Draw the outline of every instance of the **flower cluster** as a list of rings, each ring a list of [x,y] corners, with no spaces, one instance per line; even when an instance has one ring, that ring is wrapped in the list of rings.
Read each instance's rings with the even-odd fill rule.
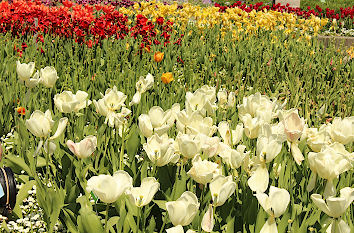
[[[332,19],[341,19],[348,18],[353,19],[354,15],[354,7],[340,8],[340,12],[336,12],[335,10],[327,8],[323,9],[316,5],[316,9],[311,9],[311,7],[308,7],[307,10],[302,10],[301,8],[297,8],[291,7],[287,4],[288,5],[281,5],[280,3],[272,5],[264,5],[262,1],[255,4],[248,5],[241,1],[237,1],[229,6],[223,6],[217,3],[214,4],[214,6],[219,7],[221,12],[225,12],[229,8],[239,8],[247,12],[251,12],[253,10],[260,11],[269,10],[281,12],[293,13],[299,16],[304,16],[302,17],[308,18],[312,16],[326,17]]]
[[[5,33],[10,32],[13,36],[38,35],[38,39],[43,41],[41,34],[48,34],[57,35],[66,38],[73,38],[78,42],[84,42],[90,46],[94,43],[98,43],[101,39],[110,38],[122,39],[127,36],[138,37],[142,40],[142,46],[162,43],[166,44],[169,43],[172,22],[161,18],[155,24],[142,15],[136,15],[136,22],[131,25],[128,21],[128,17],[122,14],[111,5],[81,5],[68,1],[63,1],[63,6],[53,7],[45,6],[39,2],[25,1],[19,1],[15,1],[11,4],[5,1],[0,3],[0,33]],[[17,53],[22,53],[24,49],[22,44],[22,50],[18,49]]]

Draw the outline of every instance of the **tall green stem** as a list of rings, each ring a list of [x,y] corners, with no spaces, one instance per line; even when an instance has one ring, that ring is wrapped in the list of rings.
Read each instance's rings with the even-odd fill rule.
[[[106,209],[105,224],[105,231],[108,232],[109,232],[109,229],[107,225],[108,219],[109,204],[107,204]]]

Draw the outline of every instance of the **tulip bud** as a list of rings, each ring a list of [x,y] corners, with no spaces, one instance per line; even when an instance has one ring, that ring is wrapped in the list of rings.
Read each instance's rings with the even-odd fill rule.
[[[18,75],[20,79],[20,80],[24,81],[29,80],[32,75],[34,71],[35,67],[35,63],[33,62],[27,63],[29,64],[23,63],[21,65],[20,61],[17,61],[16,64],[17,65],[16,70]]]
[[[164,53],[160,52],[156,52],[154,55],[154,58],[155,62],[161,62],[162,61],[164,57]]]
[[[168,73],[163,73],[161,77],[162,82],[165,84],[167,84],[174,80],[173,75],[171,72],[166,72]]]
[[[40,70],[40,82],[45,86],[49,88],[51,88],[55,85],[56,81],[59,77],[57,76],[57,72],[54,67],[50,67],[48,66],[43,69]]]
[[[90,156],[95,150],[97,146],[97,138],[94,136],[87,136],[86,138],[82,140],[78,143],[74,143],[73,141],[69,140],[67,141],[67,145],[71,152],[75,154],[78,158],[86,158]]]

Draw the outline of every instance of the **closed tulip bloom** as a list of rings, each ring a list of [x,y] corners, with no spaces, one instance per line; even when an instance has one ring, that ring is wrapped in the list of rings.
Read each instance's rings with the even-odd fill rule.
[[[86,158],[93,154],[93,153],[96,149],[97,145],[97,138],[94,136],[88,136],[86,137],[78,143],[74,143],[73,141],[69,140],[67,141],[67,145],[71,152],[77,156],[79,158]]]
[[[263,208],[270,216],[270,217],[264,225],[260,231],[261,233],[278,232],[275,220],[275,218],[280,217],[285,211],[290,201],[290,195],[288,191],[284,189],[279,188],[272,186],[270,186],[269,193],[269,197],[267,194],[263,193],[258,193],[255,195],[258,200],[259,203]]]
[[[35,69],[35,63],[33,62],[27,63],[29,64],[23,63],[21,65],[20,61],[17,61],[16,64],[16,70],[20,80],[24,81],[29,80],[33,73]]]
[[[188,172],[187,174],[189,175],[198,183],[205,185],[210,182],[211,182],[214,177],[218,175],[221,175],[221,169],[219,165],[215,163],[205,160],[201,160],[200,156],[196,156],[193,160],[192,162],[193,166],[192,167]]]
[[[354,116],[353,116],[342,119],[338,117],[334,118],[334,119],[330,128],[330,134],[332,138],[335,142],[338,142],[344,144],[344,145],[350,143],[354,141]]]
[[[302,132],[304,128],[305,123],[303,118],[300,118],[296,110],[295,112],[291,112],[284,120],[284,128],[288,141],[293,142],[299,141],[297,140],[300,139]]]
[[[59,77],[57,76],[57,72],[54,67],[50,67],[48,66],[40,70],[40,82],[45,86],[48,88],[53,88],[56,82]]]
[[[138,123],[141,134],[146,137],[151,137],[153,133],[153,129],[152,124],[148,115],[146,114],[141,114],[138,118]]]
[[[133,203],[138,207],[141,207],[146,205],[150,203],[156,193],[159,189],[160,185],[156,180],[154,177],[147,177],[142,180],[141,185],[140,187],[134,187],[127,191],[126,193],[128,197],[131,201]]]
[[[232,176],[224,177],[226,176],[220,175],[219,175],[212,180],[209,186],[211,195],[212,196],[213,204],[215,207],[223,205],[227,200],[235,191],[236,187],[236,183],[233,181]]]
[[[227,92],[225,89],[220,89],[217,94],[218,104],[221,105],[225,105],[227,102],[227,97],[228,99]]]
[[[31,114],[30,119],[26,120],[26,126],[29,131],[34,135],[38,137],[45,137],[49,135],[54,124],[54,120],[53,122],[51,115],[51,112],[48,110],[44,113],[38,110],[36,110]]]
[[[166,203],[166,208],[170,219],[173,225],[176,226],[180,225],[183,226],[189,225],[193,220],[199,209],[200,205],[198,201],[198,199],[195,194],[189,191],[186,191],[176,201],[171,201]]]
[[[161,79],[164,84],[168,84],[172,81],[174,80],[173,75],[171,72],[166,72],[168,73],[163,73],[161,77]]]
[[[329,216],[332,217],[332,221],[328,227],[326,232],[331,233],[329,232],[342,233],[350,233],[351,230],[348,224],[341,219],[342,215],[346,212],[347,208],[350,206],[354,199],[354,188],[349,187],[345,187],[340,190],[340,197],[330,197],[325,200],[320,194],[311,194],[311,198],[315,205],[322,211]]]
[[[143,147],[149,158],[156,166],[164,166],[171,162],[171,163],[175,163],[179,160],[179,155],[175,154],[174,141],[173,139],[168,138],[167,134],[161,135],[163,136],[154,135],[151,137],[147,139],[147,143],[144,144]]]
[[[118,200],[121,195],[125,193],[126,190],[132,188],[132,184],[133,180],[127,172],[123,171],[116,171],[113,176],[109,175],[100,175],[91,177],[87,182],[87,186],[86,188],[87,192],[92,192],[103,202],[108,203],[112,203]]]
[[[333,185],[333,180],[339,176],[340,174],[352,169],[353,165],[352,164],[353,153],[346,152],[344,145],[339,143],[335,143],[329,146],[324,146],[321,151],[317,153],[313,152],[309,152],[308,156],[309,166],[312,171],[320,177],[327,180],[327,182],[324,193],[325,198],[332,196],[336,193],[335,188]]]
[[[54,102],[59,111],[64,113],[77,112],[82,109],[90,105],[91,101],[87,99],[88,95],[86,92],[78,90],[76,94],[74,94],[70,91],[65,91],[60,94],[56,94],[54,97]]]
[[[189,158],[193,158],[195,156],[200,153],[201,149],[201,140],[200,136],[196,135],[183,134],[179,133],[176,138],[177,146],[178,144],[179,151],[183,156],[189,159]]]
[[[200,135],[202,143],[202,150],[203,154],[210,158],[216,156],[220,149],[220,138],[215,136],[216,137],[209,137],[205,135],[201,134]]]
[[[157,52],[154,54],[154,58],[155,62],[161,62],[162,61],[164,57],[164,53],[162,52]]]

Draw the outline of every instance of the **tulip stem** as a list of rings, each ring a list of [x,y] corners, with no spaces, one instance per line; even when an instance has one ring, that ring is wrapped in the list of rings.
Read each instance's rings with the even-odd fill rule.
[[[138,208],[137,215],[137,232],[141,231],[140,230],[140,214],[141,210],[142,209]]]
[[[159,233],[162,233],[164,229],[166,224],[167,213],[166,211],[166,215],[164,217],[163,224],[161,228]]]
[[[120,153],[119,164],[119,170],[123,170],[123,163],[124,147],[124,142],[125,136],[124,129],[125,131],[124,125],[123,123],[122,136],[122,144]]]
[[[105,224],[106,233],[107,232],[109,232],[109,229],[107,225],[108,218],[109,204],[107,204],[106,209]]]

